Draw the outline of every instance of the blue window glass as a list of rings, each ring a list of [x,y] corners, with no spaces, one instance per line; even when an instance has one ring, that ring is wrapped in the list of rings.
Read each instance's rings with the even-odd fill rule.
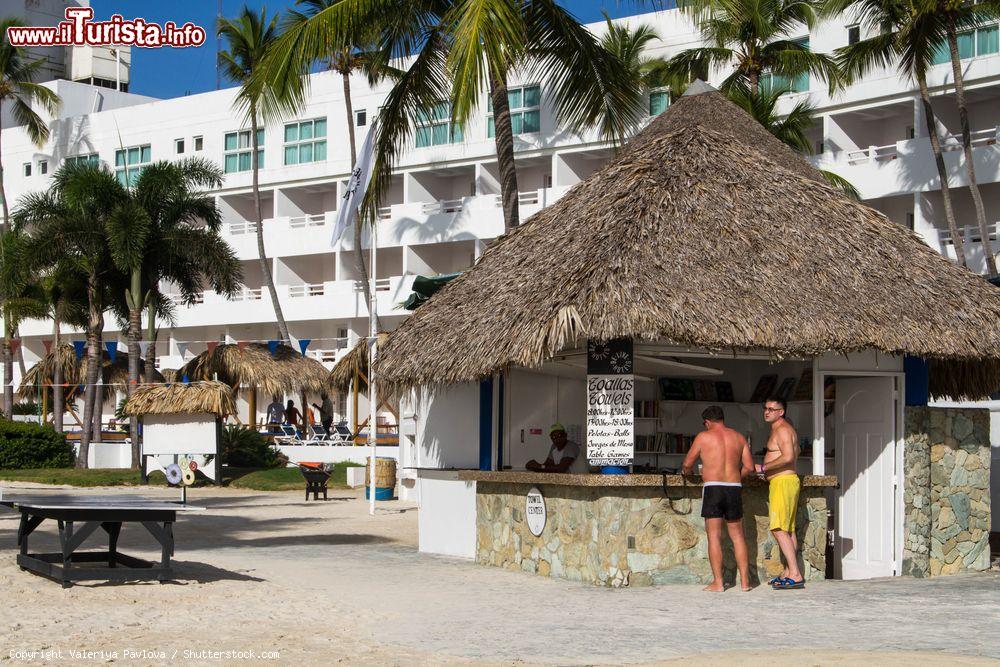
[[[1000,53],[1000,30],[996,25],[991,27],[984,28],[977,31],[977,41],[976,52],[980,56]]]

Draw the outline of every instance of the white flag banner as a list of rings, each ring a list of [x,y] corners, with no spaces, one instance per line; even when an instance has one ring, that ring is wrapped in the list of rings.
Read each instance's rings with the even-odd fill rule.
[[[138,343],[140,350],[141,356],[145,357],[150,345],[150,341],[141,341]]]
[[[336,246],[347,227],[354,222],[357,211],[366,193],[371,176],[374,160],[374,148],[377,122],[373,122],[364,141],[341,202],[331,239],[331,246]]]
[[[189,342],[176,341],[176,345],[178,350],[179,357],[180,356],[182,360],[185,356],[189,346]]]

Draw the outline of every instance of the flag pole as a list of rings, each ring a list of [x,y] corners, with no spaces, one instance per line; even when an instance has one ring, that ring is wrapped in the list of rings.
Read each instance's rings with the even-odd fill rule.
[[[369,312],[369,355],[368,374],[370,409],[369,414],[369,440],[371,444],[371,462],[369,492],[370,498],[369,514],[374,515],[376,498],[376,464],[377,442],[377,411],[378,407],[375,364],[377,356],[377,293],[376,289],[377,235],[377,216],[372,220],[370,246],[370,269],[371,281]]]

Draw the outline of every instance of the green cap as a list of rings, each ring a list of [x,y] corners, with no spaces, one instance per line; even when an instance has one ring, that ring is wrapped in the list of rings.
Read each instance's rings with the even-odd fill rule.
[[[553,424],[550,428],[549,433],[550,435],[556,432],[563,431],[565,434],[566,430],[562,424],[557,422]]]

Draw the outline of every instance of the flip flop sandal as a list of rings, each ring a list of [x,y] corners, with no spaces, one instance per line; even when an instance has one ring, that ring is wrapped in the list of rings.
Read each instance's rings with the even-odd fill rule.
[[[790,578],[785,578],[771,586],[775,590],[802,589],[805,587],[804,580],[797,582]]]
[[[767,585],[773,586],[781,582],[783,579],[782,577],[778,576],[767,582]]]

